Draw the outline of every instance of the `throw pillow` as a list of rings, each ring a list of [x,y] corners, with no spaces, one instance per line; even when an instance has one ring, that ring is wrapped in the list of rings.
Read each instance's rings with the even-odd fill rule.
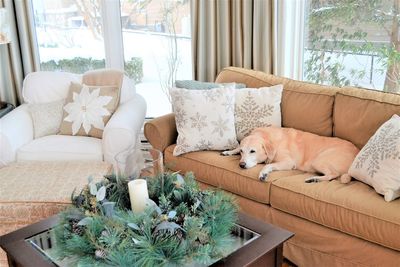
[[[177,156],[188,152],[204,150],[219,150],[232,149],[238,146],[235,130],[234,119],[235,88],[221,88],[202,90],[194,90],[171,88],[170,93],[172,101],[173,110],[175,114],[177,130],[178,132],[177,144],[172,155]]]
[[[248,135],[254,129],[260,127],[274,126],[281,127],[281,111],[280,107],[282,95],[283,85],[276,85],[271,87],[251,88],[236,90],[235,117],[235,123],[237,136],[239,141]]]
[[[385,201],[391,201],[400,196],[400,117],[397,115],[393,115],[391,119],[384,123],[369,140],[356,157],[349,170],[349,174],[354,178],[367,184],[373,187],[377,193],[384,195]]]
[[[45,103],[29,104],[28,109],[32,118],[33,125],[34,131],[34,139],[39,138],[44,136],[57,134],[59,131],[61,122],[63,115],[63,110],[64,100],[59,100],[61,101],[57,101]]]
[[[232,86],[237,89],[244,88],[246,87],[246,85],[242,83],[220,83],[202,82],[194,80],[179,80],[175,81],[175,86],[178,88],[183,88],[187,89],[200,90],[218,88],[230,86]]]
[[[65,135],[72,135],[89,136],[98,138],[102,138],[103,130],[105,126],[115,111],[119,103],[119,88],[112,86],[88,86],[84,84],[71,83],[70,90],[64,108],[64,114],[60,130],[60,134]]]

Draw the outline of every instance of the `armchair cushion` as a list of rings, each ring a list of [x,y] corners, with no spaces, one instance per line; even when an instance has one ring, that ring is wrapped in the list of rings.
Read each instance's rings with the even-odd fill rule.
[[[17,154],[17,162],[30,161],[103,161],[102,145],[101,140],[96,138],[77,136],[50,135],[43,137],[34,140],[18,149]]]

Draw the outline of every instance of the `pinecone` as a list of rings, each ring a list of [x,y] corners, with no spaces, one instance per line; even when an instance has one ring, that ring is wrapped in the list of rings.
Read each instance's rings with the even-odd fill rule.
[[[95,257],[98,259],[104,259],[106,257],[106,253],[105,251],[101,249],[97,249],[95,252]]]
[[[84,232],[84,227],[80,225],[78,225],[78,222],[80,221],[75,220],[73,221],[72,222],[72,232],[77,235],[82,236]]]

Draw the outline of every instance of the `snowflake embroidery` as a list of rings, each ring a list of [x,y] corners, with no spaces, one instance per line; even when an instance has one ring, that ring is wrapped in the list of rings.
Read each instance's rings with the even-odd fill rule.
[[[183,128],[187,121],[186,115],[187,115],[186,111],[182,108],[178,107],[177,106],[174,110],[176,121],[177,128]]]
[[[235,98],[234,94],[233,96],[228,96],[230,95],[226,96],[225,100],[226,101],[221,104],[225,107],[227,113],[235,111],[234,110]]]
[[[219,91],[222,91],[220,90],[215,91],[213,90],[203,90],[202,93],[204,97],[207,102],[216,102],[217,100],[218,95]]]
[[[248,94],[245,98],[244,102],[240,105],[236,105],[235,109],[236,125],[236,129],[239,137],[244,137],[248,135],[253,129],[260,127],[267,127],[272,125],[265,122],[266,118],[272,115],[274,111],[274,106],[265,104],[260,106],[255,100],[249,91]]]
[[[232,139],[228,139],[227,144],[227,146],[223,149],[229,149],[238,147],[239,144],[237,140],[233,138]]]
[[[191,127],[195,128],[199,131],[200,131],[204,128],[208,126],[207,122],[206,121],[207,116],[203,115],[205,116],[200,115],[200,113],[198,112],[192,117],[190,117],[191,123]]]
[[[187,142],[186,138],[180,135],[178,135],[177,141],[177,145],[174,150],[174,154],[180,155],[185,153],[190,152],[190,146]]]
[[[221,116],[218,117],[220,118],[216,121],[212,121],[211,124],[214,125],[214,129],[213,129],[212,133],[217,133],[221,136],[219,137],[223,137],[224,132],[229,131],[229,127],[226,125],[229,123],[229,119],[223,120]]]
[[[203,139],[201,139],[197,145],[196,143],[195,149],[198,150],[207,150],[213,147],[213,143],[211,141]]]
[[[362,150],[359,157],[357,157],[355,168],[360,169],[368,162],[367,173],[373,178],[376,173],[380,170],[380,166],[382,161],[388,159],[400,159],[400,151],[396,148],[399,142],[400,136],[400,129],[396,130],[394,124],[390,123],[384,127],[379,131],[371,138]]]

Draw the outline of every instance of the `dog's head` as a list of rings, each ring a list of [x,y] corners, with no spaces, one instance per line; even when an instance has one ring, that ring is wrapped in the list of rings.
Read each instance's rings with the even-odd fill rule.
[[[270,141],[265,137],[257,135],[250,135],[241,140],[240,146],[240,151],[241,157],[239,165],[241,168],[246,169],[251,168],[255,166],[259,163],[271,163],[275,156],[275,151]]]

